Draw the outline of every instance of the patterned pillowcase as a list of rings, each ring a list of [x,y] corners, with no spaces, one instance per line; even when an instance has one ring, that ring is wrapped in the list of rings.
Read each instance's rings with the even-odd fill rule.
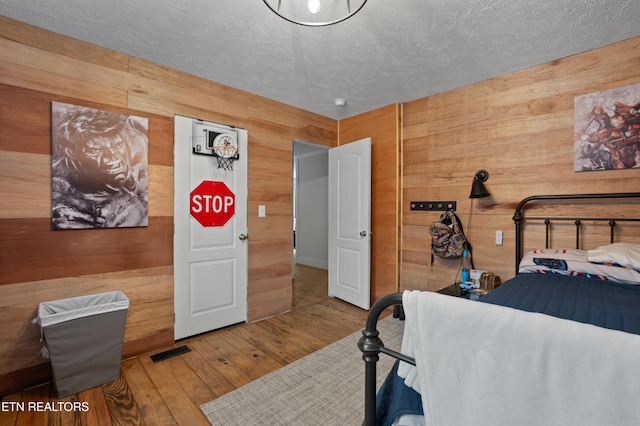
[[[615,266],[619,266],[631,269],[640,272],[640,244],[626,243],[615,243],[603,246],[587,252],[588,261],[593,263],[608,264]]]
[[[519,273],[535,273],[548,274],[552,273],[556,274],[574,276],[584,276],[596,279],[634,285],[640,285],[640,272],[633,269],[616,266],[609,264],[602,264],[589,262],[588,257],[588,252],[584,250],[570,249],[538,249],[528,252],[520,262]]]

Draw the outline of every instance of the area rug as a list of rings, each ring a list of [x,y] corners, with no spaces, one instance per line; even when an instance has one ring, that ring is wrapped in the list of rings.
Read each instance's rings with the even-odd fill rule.
[[[246,425],[321,425],[325,426],[340,425],[361,425],[364,418],[364,362],[357,343],[362,334],[359,331],[210,402],[201,405],[201,409],[213,426]],[[389,316],[378,323],[379,335],[387,348],[399,350],[401,345],[404,322]],[[377,369],[377,379],[379,388],[395,361],[392,357],[381,354]]]

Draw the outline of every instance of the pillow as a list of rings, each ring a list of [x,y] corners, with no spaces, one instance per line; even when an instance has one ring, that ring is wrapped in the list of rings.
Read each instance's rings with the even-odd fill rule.
[[[640,272],[633,269],[624,268],[607,264],[592,263],[588,261],[587,251],[574,249],[539,249],[528,252],[522,259],[519,266],[519,273],[557,274],[575,276],[584,276],[601,280],[636,285],[640,285]]]
[[[640,272],[640,244],[626,243],[615,243],[599,247],[593,250],[589,250],[587,255],[589,262],[604,264],[618,265],[627,268],[633,269]]]

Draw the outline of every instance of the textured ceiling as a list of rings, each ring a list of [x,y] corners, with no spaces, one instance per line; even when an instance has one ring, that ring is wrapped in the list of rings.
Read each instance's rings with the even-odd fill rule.
[[[332,118],[341,119],[397,102],[405,102],[593,49],[640,35],[640,0],[369,0],[359,13],[347,21],[329,27],[304,27],[292,24],[276,16],[259,0],[0,0],[0,13],[11,18],[199,76]],[[346,98],[346,106],[338,107],[334,103],[335,98]]]

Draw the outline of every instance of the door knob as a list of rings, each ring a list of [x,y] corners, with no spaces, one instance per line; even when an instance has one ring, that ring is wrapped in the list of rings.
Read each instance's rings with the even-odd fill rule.
[[[243,241],[247,240],[248,239],[248,235],[244,234],[240,234],[239,237],[240,240]]]
[[[367,231],[361,231],[360,234],[361,237],[366,237],[367,235]]]

